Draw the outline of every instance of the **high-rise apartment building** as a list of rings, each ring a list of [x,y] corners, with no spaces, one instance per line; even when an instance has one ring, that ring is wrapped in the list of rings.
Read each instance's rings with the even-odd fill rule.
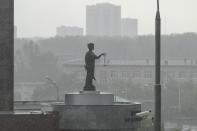
[[[107,3],[101,3],[94,5],[90,5],[86,7],[86,35],[91,36],[121,36],[121,8],[122,7]]]
[[[138,34],[138,20],[137,19],[127,18],[123,18],[121,21],[121,31],[122,37],[136,37]]]

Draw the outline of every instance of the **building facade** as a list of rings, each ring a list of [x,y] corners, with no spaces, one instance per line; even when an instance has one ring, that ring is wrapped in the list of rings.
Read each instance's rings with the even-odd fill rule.
[[[0,0],[0,75],[0,100],[0,111],[13,111],[13,92],[14,74],[14,62],[13,64],[14,58],[14,0]]]
[[[83,28],[77,27],[73,27],[59,26],[61,27],[57,27],[56,30],[56,36],[64,37],[67,36],[83,36]]]
[[[121,8],[122,7],[107,3],[99,3],[99,4],[87,6],[86,9],[86,35],[91,36],[110,36],[108,37],[115,36],[120,36],[121,34]]]
[[[122,37],[136,37],[138,34],[138,20],[137,19],[127,18],[122,18],[121,21],[121,33]]]
[[[149,86],[154,84],[155,74],[155,68],[154,61],[142,60],[138,60],[140,61],[112,61],[109,63],[105,65],[101,64],[97,64],[96,67],[95,73],[96,77],[98,83],[103,84],[107,84],[113,81],[131,81],[134,83],[139,83],[145,86]],[[180,60],[181,61],[163,61],[161,67],[161,84],[165,85],[168,81],[173,80],[179,81],[181,82],[188,81],[192,80],[197,82],[197,63],[190,63],[189,60],[186,64],[185,62]],[[67,63],[65,64],[64,65],[64,71],[67,73],[75,73],[78,75],[78,79],[84,82],[86,74],[84,67],[84,64],[80,63]]]

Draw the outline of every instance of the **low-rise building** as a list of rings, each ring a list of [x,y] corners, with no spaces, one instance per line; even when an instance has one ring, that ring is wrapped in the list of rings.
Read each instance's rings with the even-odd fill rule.
[[[145,85],[143,86],[149,86],[153,84],[154,83],[155,73],[155,65],[154,61],[150,60],[143,60],[125,61],[111,60],[110,62],[109,60],[107,64],[98,63],[96,64],[95,75],[97,79],[97,82],[102,83],[106,83],[110,82],[114,80],[120,80],[127,81],[127,80],[131,81],[135,83],[140,83]],[[197,63],[193,62],[191,62],[192,60],[165,60],[161,62],[161,83],[164,84],[168,82],[170,80],[185,81],[192,80],[197,81]],[[75,62],[65,63],[64,66],[64,71],[67,73],[77,73],[79,80],[84,81],[86,74],[84,67],[84,63],[81,59],[81,61]]]
[[[56,30],[56,36],[62,36],[60,37],[71,36],[83,36],[83,28],[77,27],[72,27],[68,26],[70,27],[64,26],[59,26],[61,27],[57,27]]]

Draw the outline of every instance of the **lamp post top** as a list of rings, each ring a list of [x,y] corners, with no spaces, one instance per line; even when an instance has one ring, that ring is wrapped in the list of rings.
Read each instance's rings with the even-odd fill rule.
[[[159,0],[157,0],[157,10],[158,12],[160,8],[159,7]]]

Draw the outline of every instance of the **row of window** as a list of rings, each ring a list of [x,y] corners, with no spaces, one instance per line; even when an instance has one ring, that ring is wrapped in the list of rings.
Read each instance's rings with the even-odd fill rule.
[[[154,72],[152,71],[113,71],[115,70],[107,71],[102,70],[98,72],[96,72],[98,78],[99,77],[101,79],[110,79],[114,80],[119,79],[154,79]],[[197,78],[197,72],[192,72],[180,71],[174,72],[176,71],[170,72],[166,72],[162,71],[161,74],[161,78],[164,79],[176,78],[177,79],[194,78],[194,79]],[[84,79],[86,74],[84,71],[83,72],[79,72],[79,74],[78,74],[80,79]]]
[[[113,79],[121,78],[124,79],[124,78],[127,79],[129,78],[134,79],[136,78],[137,79],[141,78],[150,79],[154,78],[154,72],[152,71],[135,71],[131,72],[127,71],[112,71],[104,72],[106,71],[101,71],[100,73],[100,77],[103,78],[105,76],[111,77]],[[197,72],[188,72],[184,71],[174,72],[163,72],[163,70],[161,73],[161,77],[165,79],[166,78],[197,78]]]

